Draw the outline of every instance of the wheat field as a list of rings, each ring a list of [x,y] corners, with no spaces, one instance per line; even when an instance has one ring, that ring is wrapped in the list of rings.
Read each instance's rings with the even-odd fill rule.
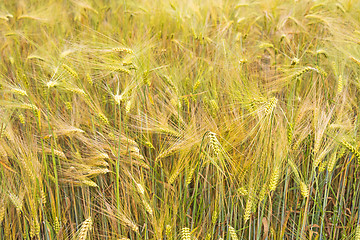
[[[205,240],[351,239],[360,240],[360,138],[358,134],[360,127],[360,1],[354,0],[137,0],[6,0],[0,2],[0,239],[66,239],[145,240],[149,239],[184,240]]]

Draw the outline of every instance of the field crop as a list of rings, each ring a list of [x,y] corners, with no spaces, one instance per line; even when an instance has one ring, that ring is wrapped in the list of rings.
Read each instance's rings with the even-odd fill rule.
[[[360,134],[360,93],[360,1],[352,0],[258,0],[138,0],[5,0],[0,2],[0,239],[73,239],[140,240],[145,239],[187,240],[204,239],[208,240],[349,239],[360,240]]]

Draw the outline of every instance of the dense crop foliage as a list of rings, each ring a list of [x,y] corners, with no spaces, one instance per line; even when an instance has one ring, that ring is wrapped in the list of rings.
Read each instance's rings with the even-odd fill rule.
[[[359,207],[360,203],[360,137],[358,133],[360,125],[360,1],[291,1],[173,0],[114,1],[104,0],[7,0],[0,2],[0,239],[215,239],[360,239]]]

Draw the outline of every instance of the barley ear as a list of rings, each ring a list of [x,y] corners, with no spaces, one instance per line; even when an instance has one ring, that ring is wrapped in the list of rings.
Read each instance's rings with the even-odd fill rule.
[[[184,227],[183,229],[182,227],[181,234],[181,239],[184,240],[191,240],[191,238],[190,229],[186,227]]]
[[[55,217],[53,224],[53,228],[55,233],[58,234],[60,229],[60,223],[57,217]]]
[[[270,179],[269,188],[270,191],[274,191],[276,188],[280,178],[280,167],[278,166],[276,166],[275,169],[274,169]]]
[[[252,197],[249,194],[246,204],[244,214],[243,219],[244,217],[244,222],[247,222],[250,218],[251,213],[252,209],[253,201]]]
[[[356,228],[356,230],[354,240],[360,240],[360,224],[358,224]]]
[[[309,194],[309,189],[307,185],[302,181],[300,183],[300,189],[301,193],[304,198],[307,198]]]
[[[238,240],[238,239],[235,229],[231,226],[229,226],[229,233],[231,237],[231,240]]]
[[[0,208],[0,226],[5,216],[5,213],[6,209],[4,205],[3,203],[2,206]]]
[[[90,216],[89,218],[88,218],[83,222],[81,227],[79,231],[78,238],[76,239],[81,240],[85,240],[87,236],[87,235],[90,230],[92,226],[92,220]]]
[[[171,240],[173,240],[173,236],[172,229],[170,225],[166,225],[166,239]]]

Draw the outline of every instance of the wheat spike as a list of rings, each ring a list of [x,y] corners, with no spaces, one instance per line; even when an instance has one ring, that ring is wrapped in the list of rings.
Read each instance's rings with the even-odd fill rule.
[[[92,85],[93,85],[93,81],[89,73],[86,74],[86,79],[89,84]]]
[[[335,152],[328,162],[327,167],[327,168],[330,174],[331,172],[332,174],[333,169],[334,170],[336,163],[337,159],[337,155]]]
[[[305,67],[302,69],[294,73],[292,76],[293,79],[297,78],[306,73],[310,71],[314,71],[318,72],[318,69],[308,66],[306,67]]]
[[[78,77],[78,75],[72,68],[65,64],[62,65],[62,66],[73,78],[77,79]]]
[[[58,218],[56,216],[53,223],[53,228],[56,234],[58,234],[58,233],[60,229],[60,222]]]
[[[249,195],[247,200],[245,209],[243,219],[244,217],[244,222],[247,222],[250,218],[251,213],[252,209],[253,201],[252,197]]]
[[[40,193],[41,199],[41,204],[44,205],[45,205],[47,201],[45,192],[44,192],[42,188]]]
[[[191,183],[193,176],[193,175],[195,171],[195,167],[193,167],[189,170],[191,171],[188,171],[187,177],[185,183],[187,185],[189,185]]]
[[[142,75],[143,80],[143,84],[148,86],[149,87],[151,86],[151,82],[149,78],[150,71],[146,70]]]
[[[27,92],[26,91],[19,88],[11,88],[11,92],[12,92],[19,95],[24,96],[28,96]]]
[[[39,110],[38,107],[32,104],[23,103],[21,107],[27,109],[29,109],[35,111]]]
[[[211,109],[213,113],[214,114],[215,114],[219,111],[219,107],[215,99],[213,99],[209,101]]]
[[[245,187],[241,187],[238,189],[238,193],[242,196],[247,196],[248,195],[248,191]]]
[[[9,195],[11,202],[15,205],[16,209],[18,212],[20,214],[22,210],[23,204],[22,198],[21,200],[19,197],[12,193],[9,193]]]
[[[220,152],[220,144],[217,138],[215,133],[211,132],[209,132],[208,135],[210,142],[210,146],[215,154],[217,156]]]
[[[68,110],[72,110],[72,103],[70,102],[65,102],[65,108]]]
[[[6,225],[5,223],[4,230],[4,234],[6,237],[6,239],[10,239],[11,229],[11,227],[9,223],[7,223]]]
[[[110,170],[106,168],[98,168],[96,169],[91,169],[88,173],[88,175],[94,175],[105,174],[110,172]]]
[[[0,211],[0,226],[4,218],[6,209],[4,205],[5,204],[1,204]]]
[[[174,183],[176,179],[179,174],[179,171],[176,171],[172,173],[170,177],[168,182],[169,184],[173,184]]]
[[[67,87],[66,89],[73,93],[84,96],[85,97],[87,97],[87,95],[84,90],[76,87]]]
[[[169,240],[173,240],[173,238],[172,229],[170,225],[166,225],[166,238]]]
[[[167,84],[176,92],[178,91],[177,88],[171,78],[166,76],[162,76],[164,77],[162,78],[165,82]]]
[[[358,224],[356,228],[354,240],[360,240],[360,224]]]
[[[339,75],[337,85],[337,94],[340,94],[343,90],[344,84],[342,75]]]
[[[129,54],[133,54],[133,51],[131,49],[122,47],[114,47],[116,48],[112,48],[111,51],[114,52],[124,52]]]
[[[335,76],[338,76],[338,69],[336,65],[336,62],[334,61],[332,61],[331,64],[332,69]]]
[[[300,183],[300,189],[301,193],[304,198],[307,198],[309,194],[309,190],[307,185],[302,181]]]
[[[19,113],[18,116],[20,123],[24,125],[25,123],[25,118],[23,114],[21,113]]]
[[[201,83],[201,81],[199,80],[197,80],[194,85],[193,88],[193,92],[197,92],[196,91],[200,85]]]
[[[320,66],[316,66],[315,71],[316,71],[321,75],[324,77],[328,76],[327,75],[326,71],[322,68]]]
[[[267,190],[268,185],[266,183],[264,184],[263,185],[260,191],[259,196],[259,201],[262,202],[264,200]]]
[[[188,96],[184,96],[186,97],[182,97],[183,101],[189,111],[190,105],[190,101]]]
[[[325,157],[327,153],[326,151],[322,151],[315,159],[313,163],[313,169],[314,169],[320,165],[321,165],[322,162],[325,162],[323,160]]]
[[[278,99],[274,97],[273,96],[267,104],[264,111],[265,111],[265,115],[271,114],[275,108],[278,102]]]
[[[318,170],[319,168],[319,172],[321,172],[325,171],[325,170],[327,167],[328,161],[327,160],[323,160],[320,164]]]
[[[219,212],[216,206],[215,208],[212,215],[212,224],[216,224],[218,218]]]
[[[81,227],[79,231],[78,238],[76,239],[81,240],[85,240],[87,236],[88,232],[88,230],[89,232],[92,226],[92,220],[90,216],[89,218],[88,218],[83,222]]]
[[[238,240],[238,239],[235,229],[231,226],[229,226],[229,232],[232,240]]]
[[[182,240],[191,240],[191,238],[190,229],[186,227],[184,227],[183,229],[182,227],[181,234]]]
[[[354,147],[350,144],[344,140],[341,142],[343,146],[344,146],[351,152],[355,155],[358,160],[359,165],[360,163],[360,154],[356,149],[355,147]]]
[[[108,66],[107,68],[108,70],[113,72],[124,73],[129,75],[131,74],[130,70],[129,70],[125,68],[120,67]]]
[[[269,188],[270,191],[274,191],[276,189],[278,182],[280,178],[280,168],[278,165],[273,171],[270,179]]]
[[[146,194],[145,193],[145,190],[143,186],[142,185],[137,183],[136,185],[139,193],[142,195]]]
[[[98,187],[98,185],[96,183],[89,179],[84,179],[80,181],[82,182],[82,183],[88,186],[93,187]]]
[[[287,131],[287,135],[288,143],[291,147],[292,144],[293,136],[293,129],[294,131],[293,126],[293,124],[291,123],[289,125],[288,123]]]
[[[153,211],[151,207],[148,202],[144,199],[142,201],[147,212],[151,215],[153,215]]]
[[[349,57],[349,58],[360,67],[360,60],[352,56]]]
[[[40,231],[40,226],[38,220],[35,218],[33,218],[33,220],[31,224],[30,231],[30,236],[33,237],[39,235]]]
[[[102,113],[98,113],[98,116],[101,121],[105,124],[108,125],[109,123],[109,121],[107,117]]]

